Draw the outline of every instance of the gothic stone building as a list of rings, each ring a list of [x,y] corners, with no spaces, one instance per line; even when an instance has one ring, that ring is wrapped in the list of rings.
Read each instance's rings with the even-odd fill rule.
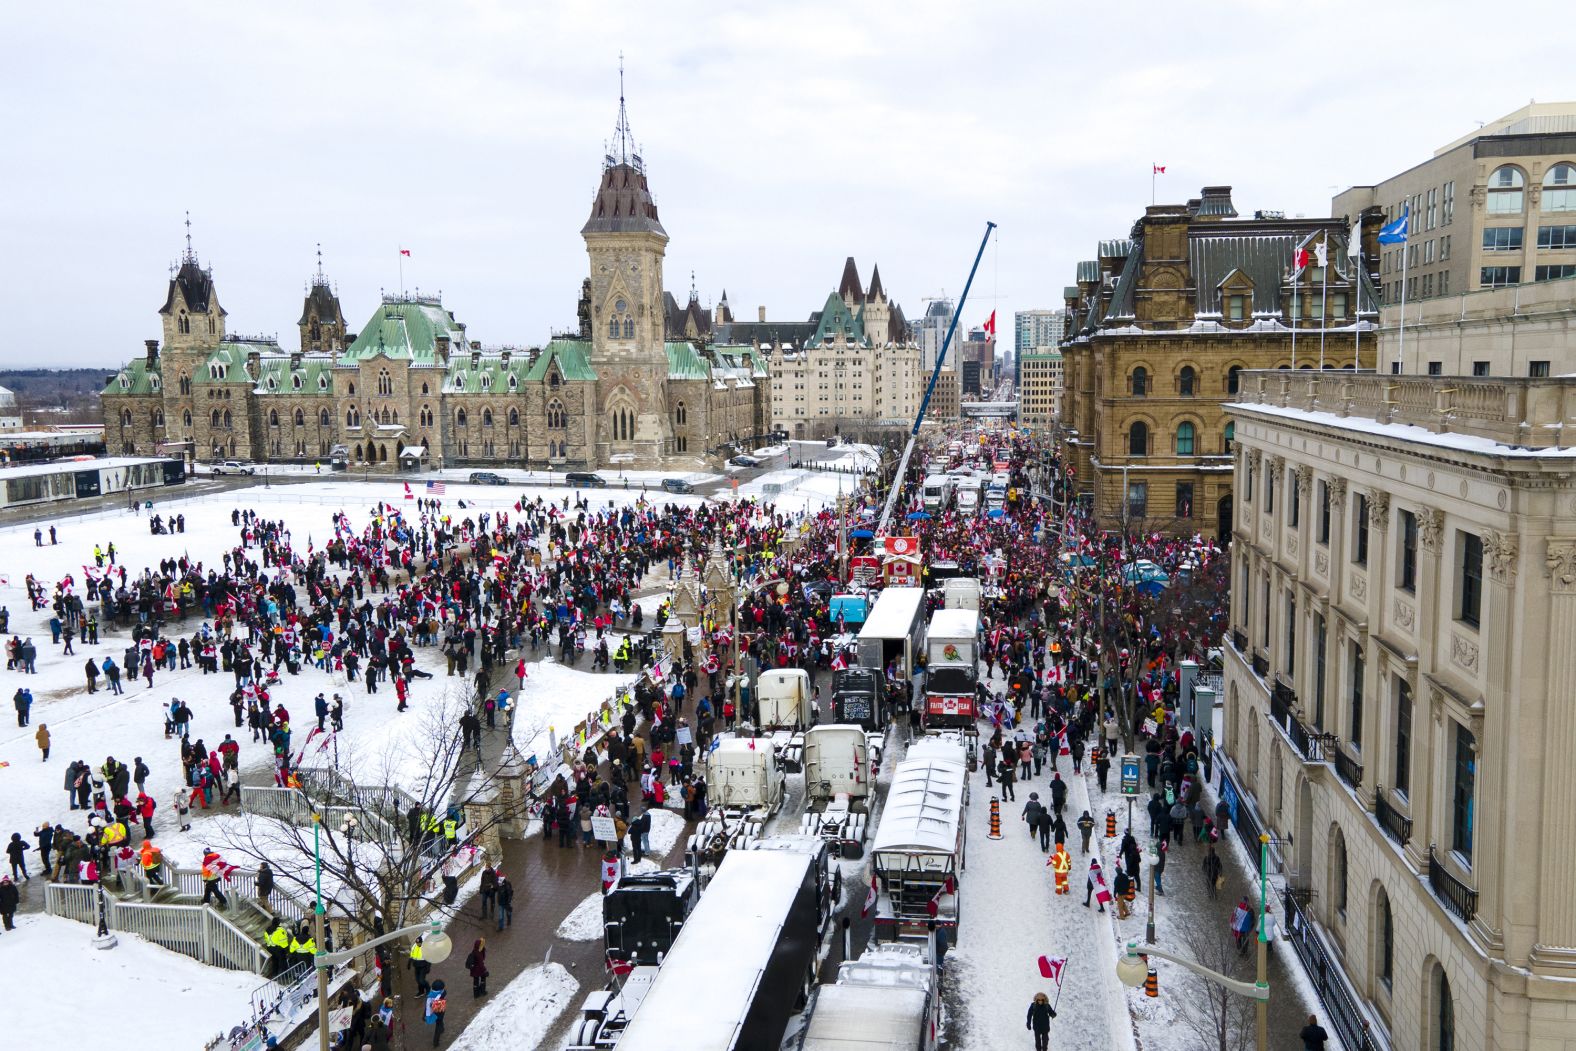
[[[211,275],[189,248],[161,307],[163,341],[147,341],[145,354],[110,378],[102,394],[108,447],[121,453],[178,453],[194,460],[321,461],[335,455],[372,469],[455,466],[588,467],[699,466],[725,443],[769,431],[770,407],[765,360],[754,348],[715,346],[692,297],[690,310],[674,310],[663,286],[664,231],[639,157],[625,148],[608,157],[583,233],[591,272],[583,286],[579,331],[530,350],[483,348],[436,296],[386,295],[358,334],[348,333],[337,295],[320,270],[309,287],[299,324],[300,351],[288,352],[272,339],[230,335]]]
[[[1357,322],[1358,284],[1365,318],[1371,318],[1378,301],[1370,277],[1347,260],[1347,228],[1337,219],[1288,219],[1275,212],[1239,218],[1227,187],[1205,187],[1200,198],[1181,205],[1151,206],[1134,225],[1129,239],[1101,242],[1097,259],[1079,263],[1076,287],[1067,290],[1071,332],[1063,345],[1064,385],[1062,423],[1081,498],[1107,526],[1187,534],[1202,532],[1229,538],[1232,506],[1231,425],[1223,410],[1246,368],[1314,369],[1354,367],[1357,340],[1370,367],[1376,347],[1371,321]],[[1320,249],[1327,251],[1328,269],[1316,265]]]

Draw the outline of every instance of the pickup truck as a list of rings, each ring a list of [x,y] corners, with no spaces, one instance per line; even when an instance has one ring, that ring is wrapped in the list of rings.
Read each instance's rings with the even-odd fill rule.
[[[254,475],[256,470],[253,466],[234,460],[215,463],[212,467],[212,473],[217,476],[224,475]]]

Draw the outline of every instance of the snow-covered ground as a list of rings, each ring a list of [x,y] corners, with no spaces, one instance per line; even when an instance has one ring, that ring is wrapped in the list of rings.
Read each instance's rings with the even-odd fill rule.
[[[739,486],[738,493],[741,498],[750,497],[774,502],[779,512],[813,514],[835,503],[840,495],[851,497],[859,487],[859,479],[853,475],[796,468],[788,468],[769,472]],[[782,487],[774,495],[767,487]]]
[[[685,829],[685,821],[678,812],[654,808],[651,812],[652,826],[649,836],[651,849],[648,856],[637,863],[626,863],[626,874],[644,874],[659,871],[660,866],[656,860],[666,856]],[[589,941],[601,938],[604,932],[602,912],[602,891],[595,891],[582,900],[561,923],[556,932],[557,937],[572,941]]]
[[[453,1051],[518,1051],[537,1047],[555,1025],[558,1018],[574,999],[580,984],[561,964],[545,963],[527,968],[504,988],[492,994],[450,1046]]]
[[[515,697],[516,710],[512,732],[515,745],[526,758],[537,757],[539,762],[546,762],[555,744],[564,741],[576,725],[598,708],[603,700],[611,698],[619,687],[633,683],[636,676],[629,674],[587,672],[561,665],[547,655],[550,647],[543,647],[538,653],[542,660],[527,663],[527,678]]]
[[[215,1036],[249,1020],[251,993],[263,983],[257,975],[211,967],[127,933],[118,933],[115,948],[97,951],[92,945],[93,929],[74,921],[39,915],[20,916],[15,931],[0,935],[0,953],[4,954],[7,985],[18,996],[7,1014],[2,1042],[12,1048],[47,1048],[70,1036],[70,1018],[90,1004],[117,1005],[143,1045],[173,1049],[198,1049]]]

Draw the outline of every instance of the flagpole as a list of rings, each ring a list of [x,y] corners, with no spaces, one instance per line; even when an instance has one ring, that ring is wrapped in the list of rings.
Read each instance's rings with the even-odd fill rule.
[[[1404,366],[1404,336],[1405,312],[1407,289],[1407,275],[1409,251],[1409,240],[1405,238],[1402,242],[1403,267],[1401,283],[1402,288],[1400,304],[1400,314],[1398,345],[1394,373],[1400,375]],[[1402,232],[1409,234],[1409,229]]]
[[[1326,229],[1323,243],[1325,250],[1325,258],[1321,266],[1322,278],[1321,297],[1319,369],[1321,374],[1325,367],[1325,335],[1328,327],[1327,304],[1328,269],[1329,256],[1328,247],[1328,229]]]
[[[401,247],[398,252],[399,275],[400,291],[402,298],[404,294],[403,271],[403,265],[404,251]]]
[[[1294,371],[1297,367],[1296,344],[1298,309],[1298,249],[1294,246],[1292,264],[1292,294],[1291,327],[1291,367]]]
[[[1071,951],[1063,959],[1061,974],[1061,979],[1057,983],[1057,992],[1055,1000],[1052,1005],[1053,1014],[1059,1003],[1059,999],[1065,979],[1066,971],[1071,959]]]
[[[1361,219],[1359,218],[1357,226],[1358,232],[1355,245],[1349,244],[1349,262],[1352,266],[1355,305],[1354,324],[1354,370],[1361,370],[1360,347],[1362,257],[1361,240]],[[1352,250],[1355,246],[1355,263],[1353,263]]]

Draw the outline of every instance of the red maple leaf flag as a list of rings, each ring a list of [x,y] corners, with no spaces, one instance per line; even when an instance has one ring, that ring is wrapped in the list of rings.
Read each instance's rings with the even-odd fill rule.
[[[1038,965],[1042,977],[1052,980],[1059,986],[1061,986],[1064,969],[1067,962],[1067,957],[1051,957],[1043,955],[1038,958]]]
[[[861,912],[862,918],[867,917],[874,907],[878,898],[877,882],[876,878],[872,876],[870,888],[867,894],[867,897]]]
[[[996,334],[996,312],[993,310],[989,318],[983,327],[983,331],[993,340]]]
[[[415,499],[408,483],[404,483],[404,499],[410,500]]]
[[[1166,171],[1166,166],[1156,165],[1152,165],[1152,174],[1164,174]]]
[[[1293,255],[1293,267],[1294,271],[1307,267],[1309,263],[1309,252],[1305,249],[1295,249]]]
[[[406,257],[410,257],[412,252],[408,249],[400,248],[399,251],[401,256]]]

